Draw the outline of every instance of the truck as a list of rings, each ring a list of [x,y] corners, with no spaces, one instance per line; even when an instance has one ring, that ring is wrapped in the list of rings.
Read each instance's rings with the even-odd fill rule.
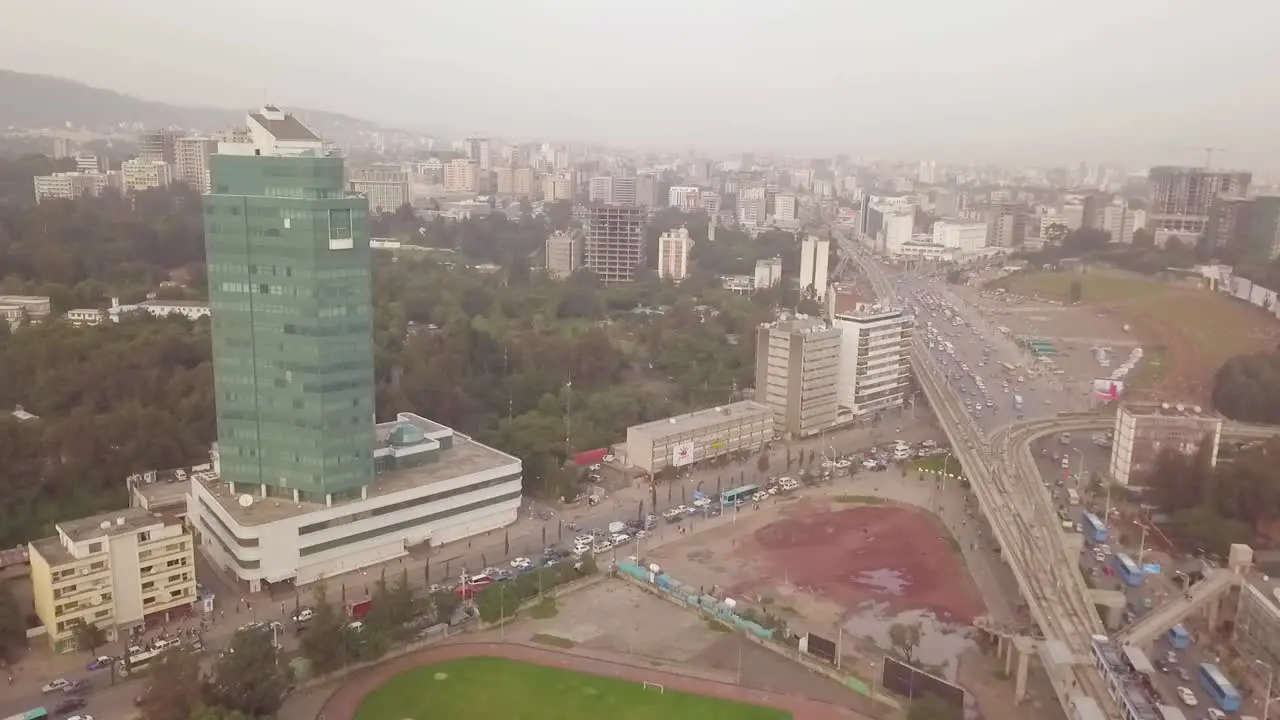
[[[1023,400],[1021,394],[1015,394],[1013,397],[1013,402],[1015,410],[1021,410],[1023,404]]]
[[[347,613],[349,618],[354,621],[361,620],[368,614],[372,607],[373,602],[372,598],[360,601],[352,601],[347,604]]]

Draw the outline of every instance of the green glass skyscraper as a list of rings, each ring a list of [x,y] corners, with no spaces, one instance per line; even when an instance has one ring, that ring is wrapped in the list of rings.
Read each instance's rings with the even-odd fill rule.
[[[374,477],[374,388],[370,250],[366,223],[367,201],[346,194],[343,159],[329,152],[324,143],[301,122],[271,106],[249,116],[251,142],[223,143],[210,160],[211,192],[204,197],[204,220],[211,312],[221,480],[233,483],[236,492],[326,505],[359,497]]]

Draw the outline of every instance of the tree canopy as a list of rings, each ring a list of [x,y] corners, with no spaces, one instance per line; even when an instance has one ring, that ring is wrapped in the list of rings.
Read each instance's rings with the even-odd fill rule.
[[[1274,350],[1234,357],[1223,364],[1215,374],[1212,395],[1214,405],[1222,414],[1236,421],[1271,424],[1280,424],[1280,350]]]

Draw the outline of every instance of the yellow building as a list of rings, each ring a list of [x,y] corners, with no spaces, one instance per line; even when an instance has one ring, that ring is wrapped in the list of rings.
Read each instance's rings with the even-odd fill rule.
[[[57,535],[29,543],[30,563],[35,609],[56,652],[74,651],[76,627],[82,622],[97,624],[112,641],[122,632],[145,623],[149,617],[188,609],[197,599],[192,537],[183,525],[141,509],[132,508],[57,524]]]

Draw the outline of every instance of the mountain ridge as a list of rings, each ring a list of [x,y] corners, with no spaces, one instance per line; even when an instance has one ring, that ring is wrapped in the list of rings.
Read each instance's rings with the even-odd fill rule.
[[[243,125],[246,109],[191,106],[148,100],[124,93],[60,77],[0,69],[0,128],[23,129],[62,128],[70,124],[71,128],[95,131],[119,131],[121,124],[140,124],[148,129],[176,128],[206,132]],[[337,140],[356,133],[389,130],[375,122],[340,113],[299,108],[288,108],[290,112],[303,119],[323,136]]]

